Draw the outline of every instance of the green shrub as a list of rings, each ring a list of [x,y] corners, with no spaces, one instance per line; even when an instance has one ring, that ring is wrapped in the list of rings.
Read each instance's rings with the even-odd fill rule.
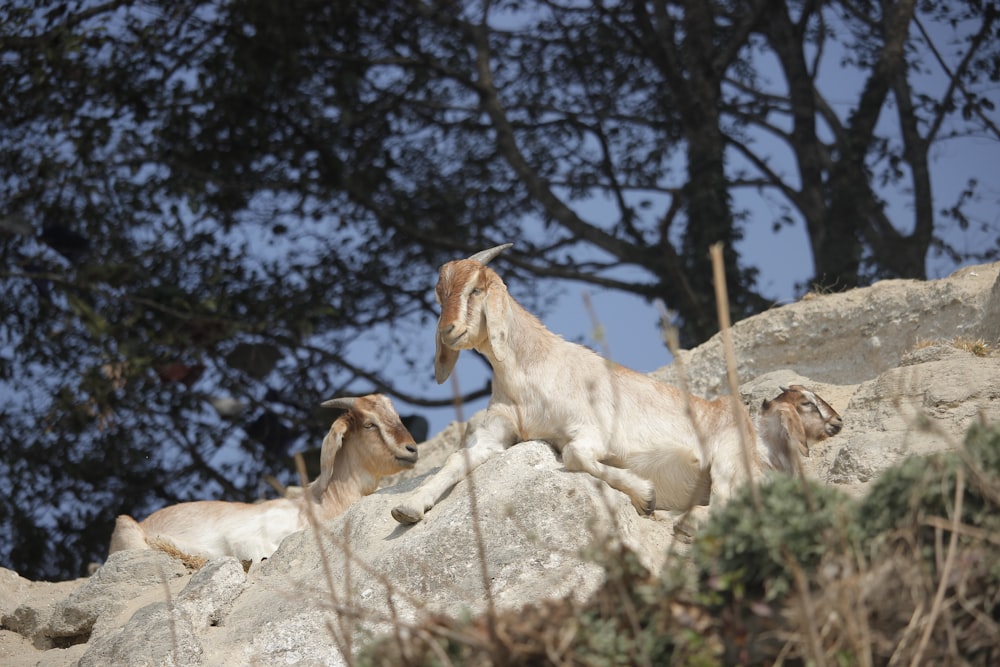
[[[722,510],[713,510],[710,519],[697,535],[694,544],[694,561],[701,587],[700,594],[709,596],[708,602],[715,604],[747,596],[772,600],[792,591],[794,584],[790,564],[796,564],[809,574],[832,549],[848,549],[856,537],[849,523],[852,513],[849,499],[837,490],[810,481],[805,482],[787,475],[778,475],[760,487],[761,511],[755,512],[748,486],[737,493]]]
[[[913,457],[883,472],[859,506],[858,521],[865,544],[876,546],[898,534],[915,535],[919,544],[929,551],[933,549],[935,527],[929,522],[933,518],[950,522],[954,518],[958,477],[960,470],[965,481],[960,522],[965,525],[994,532],[1000,529],[1000,425],[989,426],[975,423],[967,432],[964,449],[960,451]]]

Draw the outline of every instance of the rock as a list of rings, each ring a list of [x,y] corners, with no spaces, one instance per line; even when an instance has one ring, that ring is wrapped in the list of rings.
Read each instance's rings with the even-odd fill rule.
[[[340,646],[354,645],[364,635],[389,628],[387,621],[414,623],[423,609],[453,614],[481,612],[487,606],[487,583],[496,608],[512,608],[540,598],[573,594],[583,599],[602,582],[602,569],[585,552],[618,537],[637,550],[650,567],[661,567],[672,537],[672,522],[666,516],[656,520],[639,517],[626,497],[586,475],[566,472],[551,446],[536,441],[517,445],[483,464],[472,476],[476,502],[473,510],[469,480],[461,482],[419,523],[405,528],[394,521],[389,513],[401,494],[413,489],[423,478],[415,478],[367,497],[319,532],[304,531],[288,537],[273,556],[250,573],[249,585],[219,631],[218,645],[241,647],[241,660],[249,664],[296,663],[303,655],[331,657],[319,664],[342,664],[333,658]],[[333,609],[346,610],[340,626]],[[485,573],[481,567],[480,546],[485,558]]]
[[[108,665],[176,665],[183,666],[203,664],[204,650],[202,640],[208,629],[221,621],[243,588],[245,577],[242,565],[236,558],[228,557],[211,561],[190,577],[175,598],[151,603],[137,610],[120,630],[106,634],[93,642],[79,662],[80,667]],[[132,556],[135,552],[120,552]]]
[[[57,641],[51,635],[49,629],[55,610],[86,581],[81,579],[63,582],[50,583],[46,582],[28,582],[8,570],[3,570],[4,578],[12,586],[2,585],[0,600],[4,601],[4,609],[0,621],[2,627],[16,632],[29,640],[33,646],[41,650],[68,645],[72,642]]]
[[[898,366],[903,356],[924,341],[951,341],[956,338],[981,339],[995,345],[1000,335],[1000,263],[965,267],[946,278],[934,281],[884,280],[869,287],[825,295],[809,295],[801,301],[776,308],[736,323],[732,330],[739,375],[742,379],[755,378],[772,371],[788,369],[821,382],[849,386],[873,379],[879,374]],[[650,375],[676,385],[685,377],[690,392],[708,397],[727,394],[721,336],[717,335],[695,349],[678,353],[678,361]]]
[[[384,487],[326,525],[290,535],[270,559],[253,565],[247,574],[234,559],[217,559],[193,575],[163,553],[145,551],[115,553],[90,579],[53,583],[29,581],[0,569],[0,663],[7,667],[82,665],[340,665],[375,633],[417,633],[425,611],[456,615],[477,614],[491,605],[502,610],[565,595],[582,601],[600,586],[604,571],[592,556],[611,540],[620,541],[634,549],[645,566],[654,570],[686,554],[686,545],[675,541],[673,516],[659,511],[651,518],[638,516],[625,496],[583,473],[568,473],[552,448],[541,442],[520,443],[485,463],[413,526],[398,525],[389,510],[460,446],[465,425],[455,423],[421,446],[418,466],[385,481]],[[963,342],[981,340],[995,349],[1000,333],[1000,263],[964,269],[941,281],[886,281],[847,293],[816,296],[739,322],[733,331],[742,379],[740,394],[753,413],[784,384],[804,384],[823,396],[845,419],[839,435],[814,445],[803,464],[808,476],[860,496],[884,469],[909,455],[956,448],[973,420],[1000,421],[1000,355],[977,356]],[[686,375],[694,392],[711,397],[727,392],[718,336],[653,375],[673,382]]]
[[[159,551],[142,551],[137,553],[119,552],[110,556],[104,565],[63,601],[56,605],[46,631],[47,637],[63,639],[73,643],[88,641],[99,621],[104,621],[106,625],[127,607],[127,603],[152,588],[169,588],[169,581],[188,575],[186,568],[178,561]],[[101,628],[95,629],[99,635]]]

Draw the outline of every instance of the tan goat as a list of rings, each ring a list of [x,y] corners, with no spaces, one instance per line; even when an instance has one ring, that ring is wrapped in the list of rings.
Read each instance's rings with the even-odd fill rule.
[[[388,397],[373,393],[367,396],[338,398],[322,403],[326,407],[340,408],[348,410],[334,421],[322,444],[319,477],[297,498],[278,498],[254,504],[222,501],[198,501],[181,503],[158,510],[139,523],[127,515],[118,516],[110,544],[109,553],[127,549],[157,548],[181,556],[190,556],[197,560],[229,555],[248,561],[270,557],[284,537],[309,525],[309,512],[314,511],[316,520],[327,521],[341,514],[354,502],[376,490],[381,478],[413,466],[419,457],[414,440],[401,421]]]
[[[613,363],[582,346],[571,343],[554,334],[509,295],[501,277],[486,265],[510,243],[477,253],[468,259],[447,262],[441,269],[435,295],[442,309],[436,334],[435,377],[440,384],[450,376],[462,349],[475,349],[486,357],[494,371],[492,395],[488,408],[471,423],[464,451],[453,453],[438,472],[419,487],[391,512],[399,523],[415,523],[470,470],[506,447],[525,440],[545,440],[560,451],[567,471],[585,471],[627,494],[638,511],[646,515],[657,508],[687,510],[705,493],[705,479],[710,473],[712,498],[724,500],[748,477],[741,453],[741,430],[750,446],[751,474],[759,474],[763,468],[754,440],[754,427],[745,408],[734,411],[728,399],[708,401]]]

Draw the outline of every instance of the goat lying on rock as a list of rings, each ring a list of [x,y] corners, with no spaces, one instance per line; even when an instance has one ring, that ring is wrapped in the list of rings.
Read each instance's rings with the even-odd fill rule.
[[[324,402],[323,406],[348,410],[334,421],[322,444],[320,476],[297,498],[277,498],[254,504],[222,501],[198,501],[181,503],[158,510],[139,523],[127,515],[119,515],[110,543],[109,553],[130,549],[158,548],[194,562],[229,554],[247,562],[271,556],[284,537],[309,525],[311,510],[318,521],[326,521],[340,515],[354,502],[376,490],[382,477],[413,467],[418,457],[415,442],[386,396],[375,394],[362,397],[344,397]]]
[[[566,470],[587,472],[627,495],[639,513],[648,514],[657,509],[686,510],[698,503],[710,484],[712,499],[727,500],[748,473],[740,447],[744,438],[750,449],[751,475],[763,470],[750,416],[742,405],[735,412],[728,399],[709,401],[610,362],[585,347],[571,343],[554,334],[510,296],[501,278],[486,264],[512,244],[506,244],[442,265],[435,295],[442,309],[436,334],[435,377],[442,384],[452,372],[461,350],[475,349],[486,357],[494,371],[492,396],[488,408],[471,422],[465,449],[451,454],[441,469],[391,511],[399,523],[415,523],[467,473],[504,448],[525,440],[544,440],[560,450]]]

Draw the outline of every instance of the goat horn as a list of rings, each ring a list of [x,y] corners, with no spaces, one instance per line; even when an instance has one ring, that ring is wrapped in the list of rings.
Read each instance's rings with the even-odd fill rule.
[[[504,250],[512,246],[514,243],[506,243],[486,250],[481,251],[469,257],[468,259],[476,261],[484,265],[488,264],[489,262]]]
[[[352,408],[358,397],[338,397],[326,401],[321,404],[322,407],[333,408],[348,409]]]

